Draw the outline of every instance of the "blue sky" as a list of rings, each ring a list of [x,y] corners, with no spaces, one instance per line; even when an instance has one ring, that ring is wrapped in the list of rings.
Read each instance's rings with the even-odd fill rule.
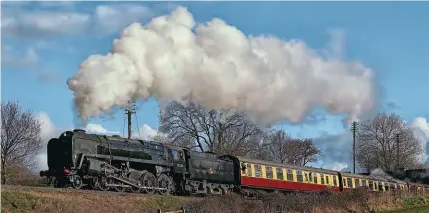
[[[323,48],[329,40],[329,30],[336,29],[345,33],[344,56],[346,60],[358,60],[375,71],[380,94],[378,99],[379,103],[374,111],[398,112],[408,123],[419,117],[429,119],[429,53],[429,28],[427,22],[429,18],[429,2],[252,2],[154,2],[128,2],[124,3],[106,2],[10,2],[2,4],[2,30],[1,101],[18,100],[24,108],[45,113],[56,129],[73,127],[75,122],[72,108],[73,94],[67,87],[66,80],[78,71],[80,64],[91,54],[106,54],[123,28],[135,21],[147,23],[151,17],[166,14],[178,5],[186,6],[198,22],[206,22],[216,17],[222,19],[247,34],[255,35],[270,34],[282,39],[301,39],[309,46],[316,49]],[[343,128],[340,117],[325,115],[305,124],[292,126],[282,125],[292,136],[318,138],[326,153],[322,158],[321,165],[345,164],[349,163],[347,150],[350,143],[348,130]],[[138,103],[137,119],[140,126],[146,124],[155,129],[158,127],[158,104],[153,100]],[[117,112],[113,118],[93,119],[89,123],[99,124],[109,130],[122,132],[124,117],[122,112]]]

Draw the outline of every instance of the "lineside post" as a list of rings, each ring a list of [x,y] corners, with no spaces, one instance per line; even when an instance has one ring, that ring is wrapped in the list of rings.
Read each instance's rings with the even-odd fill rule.
[[[126,108],[125,111],[126,116],[127,114],[128,128],[128,139],[132,138],[131,137],[131,133],[132,125],[131,126],[132,114],[136,113],[135,112],[135,103],[133,103],[129,102],[129,108]]]
[[[356,149],[355,144],[356,138],[357,122],[355,121],[352,122],[351,130],[353,134],[353,172],[355,175],[356,171]]]
[[[399,170],[400,166],[399,159],[400,159],[399,155],[399,151],[400,137],[400,133],[397,133],[396,135],[397,151],[396,149],[397,153],[397,167]]]

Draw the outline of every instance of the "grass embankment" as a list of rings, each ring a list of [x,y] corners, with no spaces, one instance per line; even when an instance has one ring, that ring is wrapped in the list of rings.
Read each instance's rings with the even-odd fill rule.
[[[162,209],[163,211],[172,210],[178,210],[188,202],[191,198],[168,196],[147,196],[112,193],[106,193],[83,191],[63,190],[47,188],[37,188],[25,189],[16,187],[12,189],[6,188],[2,188],[1,195],[1,211],[7,213],[15,213],[30,212],[41,213],[45,212],[50,213],[73,213],[80,212],[103,213],[112,213],[127,212],[131,213],[138,212],[157,212],[157,209]]]
[[[402,194],[391,195],[381,194],[369,194],[361,190],[354,191],[338,194],[334,193],[314,194],[289,194],[285,196],[277,194],[267,194],[261,201],[247,200],[239,196],[233,195],[218,197],[196,198],[172,196],[149,196],[134,194],[105,193],[90,191],[47,188],[23,187],[8,187],[2,187],[1,200],[1,212],[37,212],[67,213],[86,212],[96,213],[145,212],[157,212],[158,208],[164,211],[177,210],[184,206],[189,213],[264,213],[285,212],[315,213],[366,212],[384,212],[388,210],[402,209],[406,208],[411,210],[394,211],[389,213],[429,212],[429,207],[421,207],[429,205],[429,197],[412,197]]]

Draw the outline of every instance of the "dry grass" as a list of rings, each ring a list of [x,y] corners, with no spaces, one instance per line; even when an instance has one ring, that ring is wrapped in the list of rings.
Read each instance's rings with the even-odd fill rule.
[[[331,213],[354,212],[377,212],[398,209],[406,207],[411,205],[406,205],[408,199],[417,200],[418,205],[428,205],[427,199],[423,198],[413,198],[409,195],[394,193],[377,193],[371,194],[362,189],[341,193],[335,193],[327,192],[319,193],[297,194],[291,193],[286,195],[273,193],[264,195],[261,201],[246,200],[241,197],[236,195],[232,195],[224,197],[217,197],[207,198],[203,200],[193,201],[188,203],[187,208],[191,213],[207,213],[212,212],[235,213],[247,212],[252,213],[287,213],[291,212],[298,213]]]
[[[179,209],[187,203],[191,198],[167,196],[147,196],[112,193],[102,193],[81,191],[65,190],[48,190],[44,189],[38,190],[19,190],[14,189],[2,189],[1,199],[2,208],[2,212],[9,212],[13,213],[17,212],[54,213],[71,213],[80,212],[103,213],[116,213],[121,212],[128,213],[157,212],[157,209],[170,210],[175,210]]]
[[[189,213],[245,213],[287,213],[291,212],[302,213],[314,213],[367,212],[377,212],[417,206],[429,205],[429,198],[407,194],[370,194],[363,190],[358,190],[342,193],[332,193],[326,192],[322,193],[296,194],[277,194],[273,193],[264,195],[261,200],[248,200],[238,195],[218,196],[199,198],[164,196],[147,196],[136,194],[103,193],[91,191],[81,191],[48,188],[16,187],[3,187],[1,196],[2,212],[35,212],[70,213],[80,212],[103,213],[114,213],[155,212],[159,208],[164,211],[177,210],[184,205]]]

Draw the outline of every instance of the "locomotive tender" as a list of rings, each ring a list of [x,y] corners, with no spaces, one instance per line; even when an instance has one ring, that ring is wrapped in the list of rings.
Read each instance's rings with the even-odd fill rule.
[[[389,180],[368,176],[340,172],[322,169],[270,162],[235,156],[193,151],[187,148],[149,141],[87,133],[83,130],[76,129],[72,131],[65,131],[57,138],[51,138],[48,143],[47,152],[48,170],[39,172],[41,177],[46,176],[50,183],[54,177],[54,187],[64,187],[71,186],[77,189],[85,187],[102,191],[113,190],[120,192],[133,192],[183,195],[198,194],[225,194],[236,192],[251,196],[256,195],[262,191],[320,191],[329,190],[337,192],[345,191],[354,188],[365,187],[372,191],[409,190],[414,190],[420,192],[429,191],[429,186],[393,180]]]

